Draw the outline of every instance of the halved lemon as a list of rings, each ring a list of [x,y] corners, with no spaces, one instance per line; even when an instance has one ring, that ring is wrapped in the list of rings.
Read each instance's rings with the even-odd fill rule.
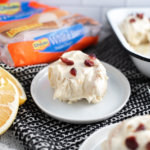
[[[14,84],[7,78],[0,76],[0,135],[6,131],[11,125],[15,118],[18,111],[19,103],[19,94],[18,90]]]
[[[19,102],[19,106],[23,104],[24,104],[24,103],[27,99],[25,92],[22,86],[16,78],[11,74],[7,71],[5,70],[1,67],[0,68],[0,75],[9,79],[9,81],[10,79],[12,83],[13,82],[17,88],[19,92],[19,98],[20,96]]]

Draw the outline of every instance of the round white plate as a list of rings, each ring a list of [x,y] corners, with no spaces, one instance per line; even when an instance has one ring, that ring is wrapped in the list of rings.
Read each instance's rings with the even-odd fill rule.
[[[37,74],[34,78],[31,84],[31,94],[35,102],[39,108],[47,114],[59,120],[71,123],[82,124],[97,122],[101,120],[105,119],[115,114],[116,113],[125,105],[129,98],[130,94],[130,85],[128,81],[124,75],[118,70],[112,66],[106,63],[102,62],[107,72],[107,76],[109,77],[108,82],[108,88],[106,93],[102,101],[96,104],[89,104],[86,100],[82,100],[77,102],[70,105],[66,102],[62,102],[57,99],[53,100],[54,90],[55,89],[51,88],[48,78],[48,68],[49,66],[46,67]]]
[[[79,150],[102,150],[101,145],[102,142],[106,139],[107,139],[108,135],[111,130],[112,129],[118,124],[112,124],[114,125],[110,125],[106,127],[102,128],[95,132],[86,139],[80,147]]]

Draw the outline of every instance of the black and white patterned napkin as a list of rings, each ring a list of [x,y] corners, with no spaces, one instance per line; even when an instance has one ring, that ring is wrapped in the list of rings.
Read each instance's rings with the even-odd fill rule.
[[[97,130],[105,126],[118,122],[122,121],[125,119],[132,117],[136,115],[141,115],[150,114],[150,97],[147,86],[150,86],[149,82],[150,80],[144,76],[136,69],[129,56],[123,49],[118,41],[114,35],[111,35],[99,44],[93,47],[90,47],[82,52],[89,53],[96,53],[97,58],[112,65],[121,70],[128,79],[130,83],[131,87],[131,95],[126,105],[118,113],[106,120],[91,124],[83,125],[78,125],[66,123],[52,118],[44,113],[37,107],[32,98],[30,92],[30,86],[31,82],[34,77],[41,69],[48,64],[43,64],[31,66],[15,68],[12,68],[3,64],[0,64],[2,67],[6,69],[16,77],[20,82],[25,89],[27,95],[27,99],[26,103],[19,108],[18,114],[11,128],[15,136],[24,146],[26,150],[77,150],[84,140],[90,135]]]

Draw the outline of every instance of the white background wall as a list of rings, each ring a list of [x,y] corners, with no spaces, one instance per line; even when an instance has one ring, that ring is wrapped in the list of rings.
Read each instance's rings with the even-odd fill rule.
[[[41,3],[46,4],[52,6],[56,6],[74,13],[80,13],[89,16],[102,23],[105,23],[106,19],[105,14],[109,9],[120,7],[150,7],[150,0],[35,0]],[[16,0],[9,0],[12,1],[18,1]],[[23,1],[28,1],[26,0],[20,0]]]

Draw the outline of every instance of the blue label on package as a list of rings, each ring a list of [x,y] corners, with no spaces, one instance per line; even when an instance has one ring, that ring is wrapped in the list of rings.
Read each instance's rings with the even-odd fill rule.
[[[6,21],[4,22],[9,21],[23,19],[28,18],[35,14],[43,12],[44,9],[42,8],[34,8],[29,5],[31,3],[29,2],[11,2],[13,3],[0,4],[0,21]]]
[[[50,52],[63,52],[65,51],[80,40],[85,36],[84,28],[82,24],[79,24],[69,27],[58,30],[41,36],[34,38],[34,40],[36,40],[33,44],[33,46],[35,50],[39,50],[40,53],[45,52],[49,53]]]

